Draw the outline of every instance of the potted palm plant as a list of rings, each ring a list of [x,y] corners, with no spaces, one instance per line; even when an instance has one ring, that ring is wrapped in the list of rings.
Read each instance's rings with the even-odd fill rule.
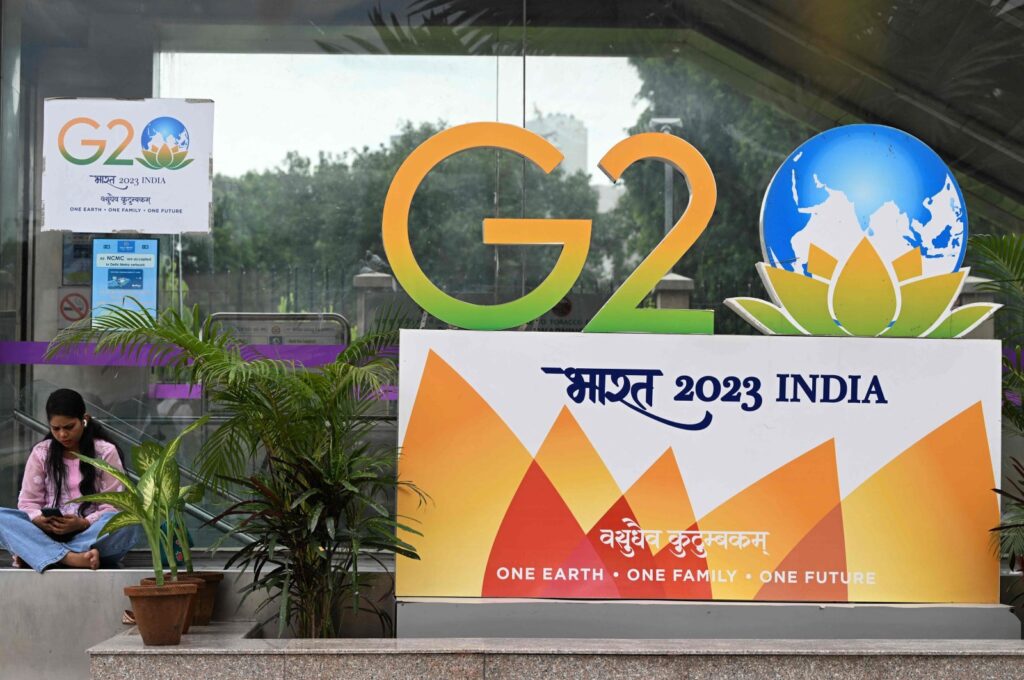
[[[279,631],[290,625],[299,636],[328,637],[340,635],[341,609],[375,613],[386,633],[391,619],[370,593],[365,564],[375,561],[385,576],[391,576],[381,557],[396,553],[416,558],[415,548],[397,537],[396,528],[407,529],[390,509],[390,500],[399,487],[420,493],[412,483],[396,479],[397,447],[372,436],[373,421],[367,417],[379,405],[378,394],[396,379],[396,366],[385,350],[397,344],[397,321],[385,318],[378,329],[353,341],[334,361],[311,370],[295,363],[252,355],[231,333],[193,309],[189,315],[166,309],[158,318],[139,304],[134,308],[110,307],[90,325],[79,324],[61,332],[51,344],[49,355],[81,342],[95,342],[97,351],[111,349],[144,354],[152,361],[165,364],[180,380],[202,387],[206,399],[218,410],[219,421],[198,452],[196,471],[205,484],[221,488],[234,483],[249,495],[222,514],[238,520],[237,529],[255,540],[230,558],[229,564],[251,568],[255,576],[246,597],[261,590],[267,596],[261,607],[276,603]]]
[[[101,535],[135,524],[141,525],[149,547],[154,571],[153,585],[127,586],[124,591],[131,601],[139,631],[144,643],[151,646],[178,644],[186,622],[190,604],[198,589],[198,584],[179,582],[173,559],[170,580],[165,580],[161,559],[161,550],[172,555],[177,510],[190,493],[189,487],[181,488],[176,453],[184,436],[206,422],[204,417],[186,428],[165,447],[149,441],[132,449],[133,462],[139,474],[139,481],[135,484],[128,475],[103,461],[76,454],[80,460],[94,466],[116,478],[125,488],[121,491],[92,494],[78,498],[77,502],[107,503],[120,511],[105,525]]]

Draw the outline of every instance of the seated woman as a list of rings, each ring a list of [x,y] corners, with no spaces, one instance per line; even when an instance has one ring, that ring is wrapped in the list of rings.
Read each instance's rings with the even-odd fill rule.
[[[119,469],[123,469],[120,451],[107,435],[100,424],[88,416],[82,396],[71,389],[58,389],[51,394],[46,403],[46,413],[51,432],[32,449],[25,469],[17,510],[0,507],[0,547],[12,552],[14,566],[29,566],[40,572],[57,563],[68,567],[97,569],[101,563],[117,563],[141,538],[139,526],[127,527],[98,538],[103,526],[118,512],[110,505],[71,502],[76,498],[88,494],[123,490],[122,484],[110,475],[80,461],[74,454],[97,458]]]

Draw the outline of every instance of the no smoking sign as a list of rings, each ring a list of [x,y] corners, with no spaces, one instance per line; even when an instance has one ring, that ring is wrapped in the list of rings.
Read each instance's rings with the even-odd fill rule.
[[[58,329],[68,328],[73,323],[85,318],[90,314],[91,304],[88,295],[88,289],[80,288],[59,288],[58,318]]]

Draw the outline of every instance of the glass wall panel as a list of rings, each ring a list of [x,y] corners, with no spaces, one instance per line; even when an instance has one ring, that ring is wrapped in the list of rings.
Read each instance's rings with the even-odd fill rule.
[[[379,235],[383,201],[394,173],[412,149],[438,130],[465,122],[496,121],[530,128],[553,142],[566,158],[550,176],[513,154],[486,149],[457,154],[432,172],[417,192],[409,219],[413,248],[425,272],[451,295],[483,304],[515,299],[536,286],[549,272],[558,247],[488,246],[481,242],[481,221],[487,217],[592,218],[594,236],[584,272],[567,298],[528,329],[578,331],[655,245],[688,204],[687,183],[655,159],[638,162],[614,185],[597,167],[604,152],[630,134],[661,129],[681,136],[701,150],[715,172],[719,202],[708,229],[672,270],[695,281],[691,306],[716,310],[716,333],[752,332],[721,303],[729,296],[764,294],[754,266],[761,259],[759,224],[762,195],[782,161],[801,141],[837,125],[864,122],[898,126],[929,144],[951,167],[967,198],[971,233],[1020,231],[1024,221],[1024,7],[1015,2],[729,0],[724,2],[641,0],[632,2],[428,0],[299,0],[288,2],[197,0],[3,0],[0,82],[0,342],[47,342],[58,331],[60,298],[70,289],[87,292],[90,238],[40,231],[41,122],[44,97],[195,97],[215,100],[213,229],[210,235],[161,238],[161,307],[199,304],[205,312],[341,313],[362,331],[380,309],[400,305],[412,326],[443,327],[412,304],[398,286],[364,287],[389,273]],[[163,438],[205,409],[156,370],[142,367],[47,366],[11,359],[0,366],[0,500],[17,491],[19,459],[36,437],[23,418],[42,420],[41,404],[54,384],[81,389],[94,407],[142,437]]]

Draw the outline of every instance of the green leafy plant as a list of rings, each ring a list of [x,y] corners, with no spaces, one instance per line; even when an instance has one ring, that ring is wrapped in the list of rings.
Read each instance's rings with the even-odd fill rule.
[[[161,560],[161,548],[168,555],[173,555],[173,543],[176,529],[182,521],[181,510],[194,495],[194,486],[181,487],[176,455],[182,439],[189,433],[204,424],[208,418],[204,417],[191,424],[165,446],[150,441],[132,448],[132,459],[139,476],[138,482],[134,484],[128,475],[104,461],[76,454],[80,461],[91,465],[116,478],[124,487],[122,491],[91,494],[78,498],[75,502],[107,503],[120,511],[99,532],[101,536],[138,523],[144,531],[150,551],[157,585],[164,585],[164,575]],[[177,579],[176,562],[172,558],[170,566],[173,581]]]
[[[969,246],[976,261],[974,272],[989,279],[979,284],[979,288],[995,293],[998,299],[1005,304],[1000,323],[1003,336],[1013,347],[1004,352],[1002,384],[1002,405],[1003,423],[1024,435],[1024,350],[1017,343],[1024,334],[1024,239],[1018,234],[999,235],[983,235],[971,237]],[[992,529],[1001,554],[1006,555],[1011,569],[1019,566],[1024,557],[1024,466],[1018,458],[1011,458],[1009,462],[1011,477],[1006,488],[993,490],[1002,497],[1002,512],[1000,524]],[[1014,602],[1024,598],[1023,575],[1015,586]]]
[[[1003,508],[1001,522],[992,532],[997,532],[1000,552],[1008,556],[1008,564],[1011,569],[1020,569],[1024,560],[1024,466],[1018,458],[1012,458],[1010,463],[1015,479],[1009,480],[1009,489],[995,489],[996,493],[1000,494],[1003,500]],[[1024,590],[1020,587],[1024,582],[1024,575],[1015,583],[1012,603],[1024,598]]]
[[[972,261],[972,274],[987,279],[978,284],[977,289],[994,293],[998,301],[1005,305],[997,319],[999,334],[1011,346],[1020,343],[1024,337],[1024,238],[1019,234],[1006,234],[998,235],[985,234],[970,237],[968,250]]]
[[[197,308],[184,316],[171,308],[156,318],[140,305],[135,308],[109,307],[90,327],[80,324],[60,332],[51,345],[50,355],[84,342],[95,342],[97,351],[116,349],[164,364],[190,384],[198,384],[221,417],[196,456],[198,471],[205,484],[223,486],[238,484],[250,495],[221,514],[239,519],[235,532],[255,538],[228,561],[253,569],[255,578],[246,597],[260,589],[268,594],[261,608],[276,602],[280,629],[291,623],[302,637],[330,637],[338,634],[341,608],[375,612],[385,632],[390,626],[389,616],[368,594],[371,575],[362,570],[365,563],[375,561],[388,572],[380,557],[391,553],[416,558],[415,547],[397,538],[397,528],[416,534],[389,511],[389,498],[401,487],[423,496],[412,483],[396,479],[397,446],[375,439],[371,416],[383,387],[394,382],[397,370],[387,348],[397,345],[397,320],[385,316],[377,330],[354,339],[334,361],[311,370],[291,362],[249,355],[230,332],[202,317]]]
[[[190,538],[185,521],[185,512],[186,504],[197,504],[201,502],[205,493],[205,489],[202,483],[194,483],[187,488],[187,493],[180,496],[174,517],[173,533],[178,545],[181,549],[184,567],[188,575],[194,574],[194,567],[191,550]],[[168,559],[169,563],[173,562],[175,566],[171,569],[176,568],[176,559]]]
[[[369,595],[374,574],[360,570],[360,558],[369,558],[384,567],[378,555],[390,552],[416,558],[415,548],[395,537],[396,528],[417,532],[391,518],[385,504],[388,491],[394,487],[394,456],[389,450],[369,451],[362,443],[334,455],[323,449],[309,454],[300,453],[287,459],[275,457],[265,471],[237,481],[252,491],[252,500],[242,501],[225,513],[243,515],[239,528],[257,539],[232,556],[228,563],[253,568],[255,576],[253,587],[271,591],[278,602],[278,635],[291,620],[301,637],[334,637],[339,634],[340,614],[345,606],[375,614],[386,631],[391,625],[389,613]]]

